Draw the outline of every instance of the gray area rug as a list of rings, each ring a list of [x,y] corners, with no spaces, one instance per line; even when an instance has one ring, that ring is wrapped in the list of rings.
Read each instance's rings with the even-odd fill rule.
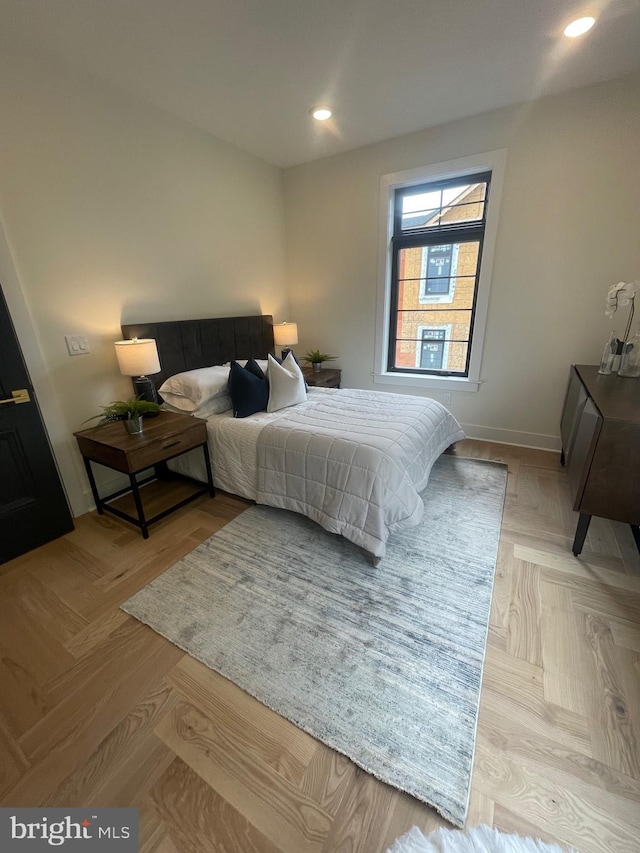
[[[252,506],[122,605],[123,609],[306,731],[345,755],[371,774],[433,806],[456,826],[464,825],[468,805],[482,673],[506,480],[506,466],[444,455],[435,463],[424,497],[425,511],[421,525],[391,536],[385,557],[376,569],[359,548],[301,516],[264,506]]]

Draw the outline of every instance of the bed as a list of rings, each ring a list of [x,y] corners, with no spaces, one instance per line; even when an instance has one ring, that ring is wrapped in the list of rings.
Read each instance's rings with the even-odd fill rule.
[[[210,414],[206,419],[216,487],[260,503],[304,514],[329,531],[343,536],[370,553],[376,563],[384,557],[388,537],[396,530],[419,523],[424,509],[420,493],[425,488],[433,463],[446,448],[464,437],[463,430],[448,410],[431,398],[349,389],[309,388],[305,402],[274,412],[260,412],[245,418],[234,418],[231,411]],[[152,378],[158,388],[172,375],[238,359],[265,359],[273,349],[272,317],[262,316],[123,325],[123,337],[151,337],[157,342],[162,372]],[[199,454],[186,454],[172,462],[174,470],[200,480],[206,479]]]

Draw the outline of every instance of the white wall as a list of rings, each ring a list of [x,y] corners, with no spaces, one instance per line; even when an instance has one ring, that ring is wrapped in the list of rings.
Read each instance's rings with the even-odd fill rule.
[[[288,301],[284,284],[284,219],[281,171],[93,78],[77,74],[41,59],[4,53],[0,61],[0,214],[6,246],[0,254],[0,274],[75,513],[87,508],[78,492],[89,493],[72,433],[104,404],[132,393],[130,381],[119,374],[112,341],[119,339],[121,322],[273,312],[277,321],[288,316]],[[92,354],[70,358],[67,353],[64,334],[87,334]]]
[[[507,148],[507,161],[482,368],[482,385],[477,393],[454,392],[450,408],[473,435],[545,447],[557,447],[561,407],[570,363],[597,363],[612,324],[604,316],[605,291],[612,282],[640,278],[640,75],[634,75],[518,107],[498,110],[284,171],[291,319],[299,322],[300,348],[319,348],[339,355],[346,386],[372,388],[378,249],[380,176],[499,148]],[[621,332],[628,315],[623,311],[612,326]],[[406,389],[385,386],[385,390],[406,393]],[[437,391],[423,393],[442,399]]]
[[[518,108],[500,110],[285,171],[285,224],[281,171],[101,82],[42,59],[2,53],[0,65],[0,276],[75,513],[85,510],[88,489],[72,433],[103,404],[131,392],[129,381],[119,375],[112,343],[120,337],[120,322],[264,312],[300,323],[300,351],[312,346],[340,355],[346,385],[372,388],[378,245],[380,175],[506,146],[508,157],[480,390],[477,394],[454,393],[451,408],[474,434],[554,447],[569,363],[596,362],[611,325],[602,312],[607,285],[640,276],[640,168],[640,76],[624,78]],[[92,355],[70,358],[66,352],[64,334],[87,334]],[[286,223],[288,296],[284,286]]]

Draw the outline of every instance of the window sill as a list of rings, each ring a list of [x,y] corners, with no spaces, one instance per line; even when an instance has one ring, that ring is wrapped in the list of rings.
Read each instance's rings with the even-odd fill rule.
[[[429,388],[447,391],[478,392],[481,381],[462,377],[440,377],[432,375],[423,376],[401,373],[390,372],[373,374],[373,384],[392,385],[400,387]]]

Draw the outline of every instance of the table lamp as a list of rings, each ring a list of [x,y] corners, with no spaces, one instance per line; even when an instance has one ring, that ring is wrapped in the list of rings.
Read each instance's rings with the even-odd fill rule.
[[[275,345],[285,347],[281,353],[283,361],[290,351],[289,347],[298,343],[298,332],[296,323],[282,322],[284,323],[274,324],[273,328],[274,332],[274,341]]]
[[[116,341],[115,345],[120,371],[123,375],[131,376],[136,397],[152,402],[159,402],[155,386],[146,374],[157,374],[161,369],[155,339],[140,339],[134,338],[129,340]]]

